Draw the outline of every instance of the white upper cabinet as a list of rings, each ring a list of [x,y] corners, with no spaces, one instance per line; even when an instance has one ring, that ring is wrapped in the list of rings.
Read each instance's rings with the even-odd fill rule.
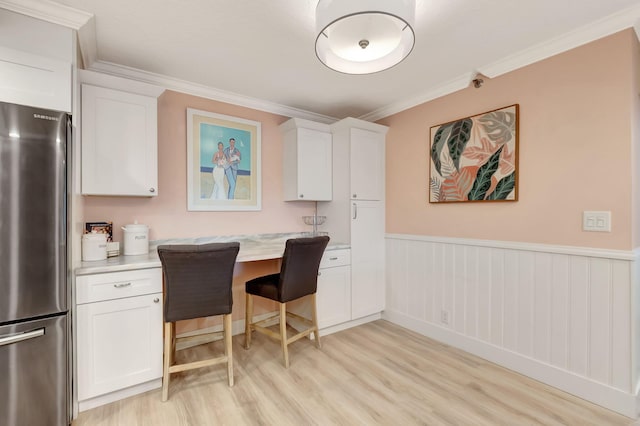
[[[359,200],[379,200],[383,199],[384,183],[384,177],[385,135],[381,133],[357,128],[350,129],[351,134],[350,145],[350,178],[351,198]]]
[[[280,126],[283,136],[283,189],[285,201],[303,200],[316,201],[330,201],[332,197],[332,138],[329,126],[323,124],[301,119],[291,119]]]
[[[72,29],[57,25],[0,8],[0,101],[66,112],[72,112],[72,69],[75,58],[74,49],[75,35]]]
[[[157,161],[157,97],[150,96],[86,84],[81,87],[82,105],[82,195],[141,196],[158,196]]]

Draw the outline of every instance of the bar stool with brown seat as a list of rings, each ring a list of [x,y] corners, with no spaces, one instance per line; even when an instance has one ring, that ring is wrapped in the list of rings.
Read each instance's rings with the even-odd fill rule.
[[[250,348],[252,330],[265,334],[281,342],[285,368],[289,367],[288,345],[312,333],[314,334],[316,346],[320,349],[320,337],[318,331],[316,308],[317,275],[321,259],[329,240],[329,236],[319,236],[306,238],[296,238],[287,240],[281,266],[280,272],[256,278],[246,282],[245,288],[246,294],[245,345],[246,350]],[[252,296],[260,296],[278,302],[280,311],[260,321],[253,323],[253,301]],[[311,320],[286,311],[286,303],[306,296],[311,296]],[[287,334],[287,318],[294,319],[306,326],[306,329],[290,337]],[[279,318],[279,333],[268,329],[269,325],[274,325],[275,318]]]
[[[229,387],[233,385],[233,378],[231,314],[232,310],[232,282],[235,263],[239,249],[239,242],[215,243],[199,245],[158,245],[158,253],[162,264],[164,287],[164,354],[162,400],[167,401],[171,373],[203,367],[226,362]],[[212,316],[223,315],[223,332],[210,333],[214,335],[224,334],[225,348],[224,355],[209,359],[182,364],[175,364],[175,353],[177,340],[183,341],[191,338],[187,337],[176,339],[175,332],[176,321]]]

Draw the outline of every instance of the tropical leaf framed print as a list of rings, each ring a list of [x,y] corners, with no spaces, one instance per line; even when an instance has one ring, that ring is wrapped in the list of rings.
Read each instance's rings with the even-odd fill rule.
[[[430,150],[429,203],[493,201],[518,201],[518,144],[519,104],[506,107],[432,127],[430,133]]]

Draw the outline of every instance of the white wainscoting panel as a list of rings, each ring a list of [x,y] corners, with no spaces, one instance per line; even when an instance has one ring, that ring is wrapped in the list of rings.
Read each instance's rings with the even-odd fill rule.
[[[638,256],[631,251],[603,250],[575,247],[390,234],[387,238],[387,294],[384,318],[433,338],[458,347],[633,418],[638,414],[636,400],[638,389],[638,298]]]

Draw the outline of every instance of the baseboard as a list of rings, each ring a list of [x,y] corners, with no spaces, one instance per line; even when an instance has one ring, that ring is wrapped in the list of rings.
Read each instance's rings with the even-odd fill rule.
[[[381,313],[377,313],[375,314],[342,323],[332,326],[319,329],[320,336],[328,335],[337,332],[360,325],[383,318]]]
[[[132,396],[152,390],[160,388],[162,385],[162,377],[148,382],[126,388],[90,399],[78,402],[78,408],[79,412],[87,411],[93,408],[123,399]],[[161,398],[159,394],[157,398]]]
[[[447,328],[409,317],[401,313],[385,310],[382,315],[384,319],[425,336],[465,351],[549,385],[626,416],[635,419],[638,415],[637,396],[577,375],[573,373],[541,362],[487,343],[461,335]]]

